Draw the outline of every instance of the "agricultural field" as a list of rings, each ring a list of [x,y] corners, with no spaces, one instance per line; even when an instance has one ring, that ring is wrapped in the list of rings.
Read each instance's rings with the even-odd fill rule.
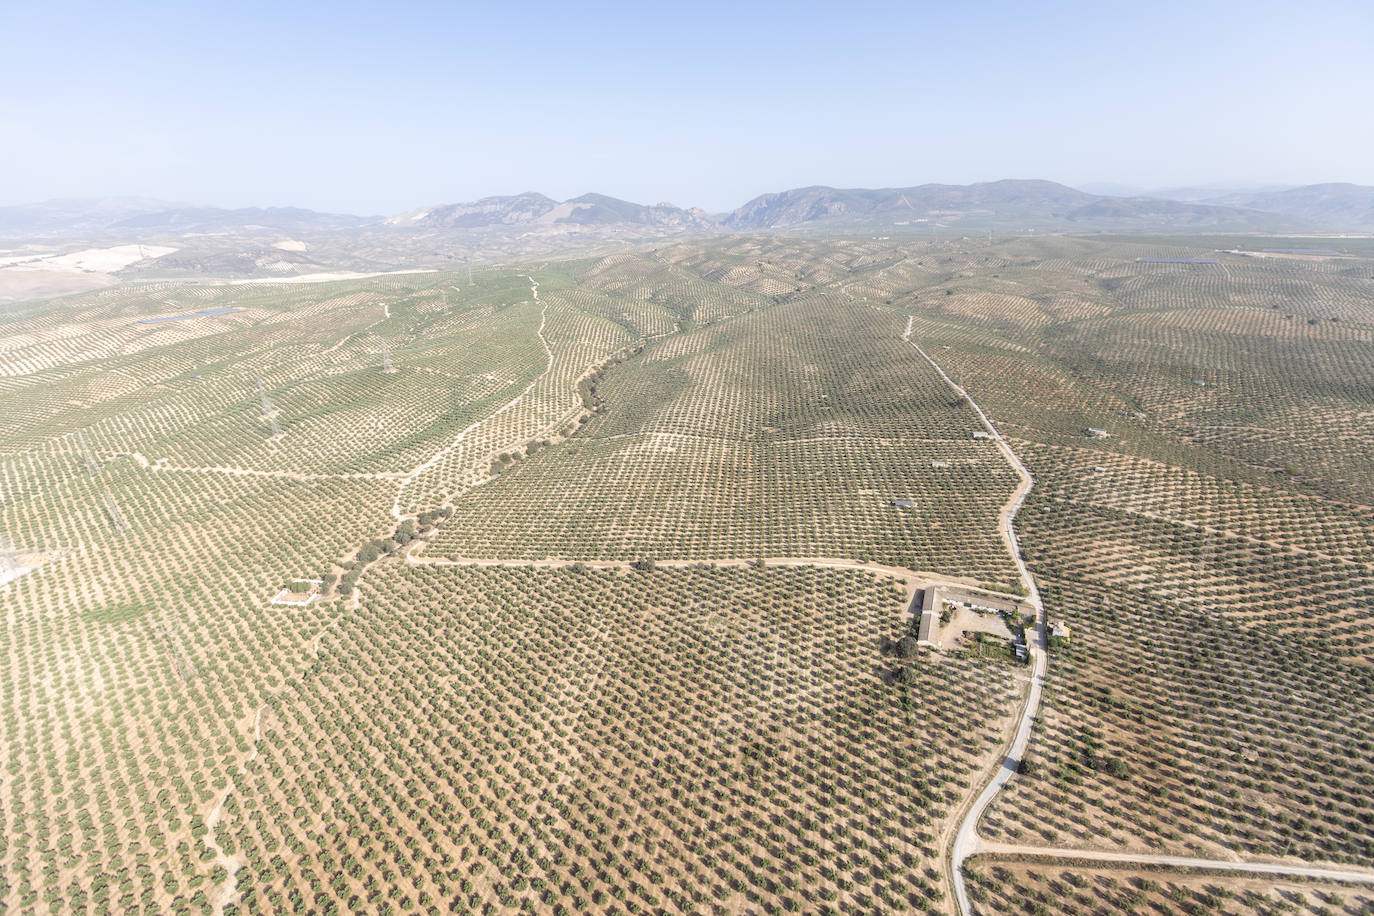
[[[1032,911],[1068,894],[1083,911],[1362,912],[1368,893],[1284,884],[1261,901],[1254,879],[1028,864],[1017,857],[1055,848],[1374,867],[1370,693],[1374,680],[1374,257],[1360,248],[1324,260],[1247,257],[1244,238],[806,238],[738,236],[546,263],[286,285],[150,279],[0,311],[0,531],[5,564],[0,582],[0,909],[18,912],[954,912],[947,862],[953,827],[1000,761],[1031,676],[1003,651],[899,651],[916,582],[938,580],[1017,594],[1019,573],[1000,526],[1020,479],[977,415],[980,407],[1037,480],[1014,524],[1048,616],[1071,625],[1072,639],[1054,642],[1025,765],[987,809],[979,835],[994,848],[967,867],[977,912]],[[313,600],[273,602],[297,580],[322,581]],[[1146,262],[1139,258],[1215,258],[1216,264]]]
[[[937,826],[997,740],[1014,692],[1011,668],[988,659],[950,658],[913,668],[915,679],[897,686],[874,674],[889,663],[879,645],[900,634],[901,593],[861,572],[807,569],[693,568],[645,572],[416,566],[391,561],[375,575],[359,610],[323,639],[309,673],[265,709],[261,746],[218,824],[221,846],[244,857],[237,884],[245,913],[340,905],[349,910],[608,912],[874,911],[940,912]]]
[[[844,557],[1001,583],[1016,578],[1006,548],[996,532],[996,515],[1015,487],[1015,476],[992,442],[972,438],[981,423],[901,337],[904,323],[888,313],[831,295],[809,297],[656,341],[596,386],[597,411],[572,444],[534,456],[467,498],[429,551],[456,557],[623,559],[658,556],[691,559],[755,557]],[[911,500],[912,508],[894,509],[894,499]]]
[[[1098,871],[1065,863],[976,862],[971,865],[975,898],[986,911],[1070,916],[1102,912],[1209,913],[1230,916],[1263,916],[1283,914],[1305,914],[1309,916],[1364,916],[1374,912],[1374,890],[1327,882],[1290,880],[1269,876],[1236,876],[1218,873],[1124,870]]]
[[[1072,638],[1052,646],[1046,688],[1023,771],[994,802],[979,827],[982,838],[1007,849],[1090,849],[1369,867],[1374,863],[1374,812],[1367,795],[1373,719],[1361,699],[1374,684],[1374,556],[1374,484],[1367,455],[1374,407],[1374,260],[1299,262],[1222,257],[1217,265],[1144,264],[1125,260],[1141,248],[1114,244],[1121,260],[1049,259],[1017,265],[1006,255],[996,260],[997,285],[967,274],[915,294],[914,334],[987,411],[1038,480],[1017,520],[1018,534],[1050,617],[1071,625]],[[1111,310],[1058,322],[987,299],[976,330],[947,309],[970,287],[1043,284],[1048,273]],[[980,912],[1028,907],[1018,880],[986,896]],[[1113,895],[1098,895],[1084,911],[1133,910]],[[1175,243],[1168,256],[1215,256],[1217,252]],[[1186,912],[1207,908],[1182,896],[1159,907]],[[1032,244],[1024,240],[999,247],[1010,254]],[[1258,911],[1289,907],[1277,897]]]
[[[6,550],[4,657],[3,845],[0,850],[0,898],[8,908],[186,910],[220,894],[227,875],[206,846],[208,812],[251,750],[254,713],[298,676],[316,636],[339,618],[349,564],[362,545],[397,528],[397,499],[429,482],[446,494],[463,486],[458,469],[445,481],[428,464],[465,434],[485,449],[469,458],[485,472],[490,453],[523,444],[578,404],[573,378],[612,353],[626,332],[597,316],[538,303],[529,276],[494,274],[463,290],[451,276],[409,275],[306,288],[144,284],[20,307],[7,325],[0,370],[9,409],[0,423],[0,524]],[[299,577],[325,579],[328,600],[293,606],[271,603],[282,587]],[[541,282],[556,289],[561,275],[549,270]]]

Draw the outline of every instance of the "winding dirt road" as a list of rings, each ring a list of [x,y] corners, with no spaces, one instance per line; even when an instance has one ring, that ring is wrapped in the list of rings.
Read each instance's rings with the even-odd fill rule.
[[[984,842],[977,834],[977,825],[995,796],[1015,774],[1028,746],[1034,720],[1039,708],[1047,666],[1046,622],[1039,593],[1020,553],[1012,522],[1034,483],[1033,477],[973,399],[911,338],[913,319],[909,319],[904,338],[930,363],[949,386],[968,401],[1010,464],[1015,468],[1022,481],[1001,514],[1002,532],[1029,593],[1028,603],[1036,610],[1036,645],[1029,647],[1033,657],[1032,676],[1014,735],[1002,759],[980,793],[961,807],[962,816],[953,819],[943,838],[943,848],[950,850],[945,864],[960,916],[973,916],[962,869],[967,859],[976,854],[1029,856],[1116,864],[1216,870],[1241,873],[1307,877],[1314,879],[1374,885],[1374,871],[1323,864],[1295,864],[1220,860],[1126,852],[1097,851],[1052,847],[1032,847]],[[959,827],[951,845],[948,837],[956,823]]]
[[[392,512],[393,518],[398,521],[408,517],[400,512],[400,503],[406,486],[427,470],[436,464],[465,441],[467,435],[475,429],[512,409],[523,399],[552,371],[554,364],[554,355],[545,334],[547,305],[541,309],[541,320],[536,333],[546,353],[546,368],[537,376],[517,395],[501,407],[464,428],[449,445],[442,449],[401,477],[401,483],[393,503]],[[537,288],[534,297],[537,299]]]
[[[235,779],[244,775],[249,764],[256,758],[261,737],[261,723],[264,707],[260,706],[256,711],[252,744],[249,752],[241,763],[236,775],[220,794],[204,821],[207,831],[204,840],[206,845],[214,854],[214,863],[225,868],[227,876],[213,904],[215,914],[222,914],[229,903],[233,902],[237,894],[237,871],[243,864],[237,855],[231,856],[224,852],[215,835],[217,825],[222,815],[224,805],[235,788]]]
[[[1031,679],[1013,738],[1003,758],[980,793],[961,807],[962,816],[951,819],[942,839],[942,849],[948,849],[946,860],[947,876],[954,891],[958,912],[967,916],[972,910],[963,876],[964,861],[979,850],[980,841],[977,835],[977,824],[994,797],[1016,771],[1028,745],[1034,720],[1039,708],[1047,665],[1045,618],[1039,593],[1021,555],[1014,528],[1014,519],[1034,484],[1033,477],[975,401],[911,337],[914,319],[910,317],[903,337],[931,365],[950,388],[967,400],[1002,453],[1020,477],[1020,483],[1010,499],[1002,508],[1000,522],[1002,533],[1028,594],[1027,603],[1033,608],[1036,618],[1034,645],[1028,646],[1032,659]],[[956,824],[958,828],[951,843],[950,836]]]

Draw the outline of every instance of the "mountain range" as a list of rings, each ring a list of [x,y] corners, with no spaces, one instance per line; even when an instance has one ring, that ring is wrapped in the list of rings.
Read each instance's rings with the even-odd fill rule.
[[[1210,231],[1223,232],[1374,231],[1374,187],[1345,184],[1321,184],[1282,190],[1238,191],[1206,198],[1181,200],[1162,197],[1092,194],[1048,180],[1006,180],[966,185],[928,184],[904,188],[844,189],[816,186],[763,194],[729,212],[716,215],[667,203],[643,205],[599,194],[587,194],[561,202],[535,192],[430,206],[383,218],[324,213],[298,208],[214,208],[135,198],[72,199],[0,208],[0,238],[23,239],[101,236],[139,238],[197,235],[304,235],[349,231],[406,236],[649,238],[728,231],[918,229],[1028,231]]]
[[[603,195],[590,193],[560,203],[542,194],[528,192],[515,196],[486,198],[473,202],[423,208],[388,218],[382,222],[390,226],[412,228],[476,229],[527,224],[549,226],[606,226],[622,224],[661,229],[708,231],[716,227],[715,221],[703,211],[696,209],[685,210],[668,203],[646,206]]]
[[[1302,219],[1324,227],[1347,228],[1368,231],[1374,228],[1374,187],[1343,183],[1325,183],[1267,192],[1231,194],[1207,200],[1209,204],[1238,207],[1282,214]]]

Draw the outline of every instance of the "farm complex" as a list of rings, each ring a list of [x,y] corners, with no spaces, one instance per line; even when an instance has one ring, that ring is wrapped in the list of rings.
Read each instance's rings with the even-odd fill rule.
[[[554,260],[280,284],[149,279],[5,307],[0,325],[0,654],[0,911],[59,913],[1001,913],[1374,911],[1374,255],[1370,240],[1341,239],[1323,256],[1259,256],[1315,246],[1290,239],[737,235]]]

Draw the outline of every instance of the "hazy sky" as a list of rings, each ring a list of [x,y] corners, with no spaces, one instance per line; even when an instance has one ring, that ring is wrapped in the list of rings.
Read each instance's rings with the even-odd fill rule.
[[[370,214],[533,189],[561,198],[592,190],[640,201],[728,209],[761,192],[809,184],[869,187],[1036,177],[1078,184],[1110,182],[1146,187],[1229,181],[1294,184],[1338,180],[1374,184],[1374,2],[1055,2],[601,3],[236,2],[134,3],[0,0],[0,205],[62,196],[139,195],[229,206],[288,205]]]

